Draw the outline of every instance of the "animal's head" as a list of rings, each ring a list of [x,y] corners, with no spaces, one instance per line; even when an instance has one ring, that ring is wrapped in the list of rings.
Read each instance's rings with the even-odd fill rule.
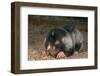
[[[45,39],[45,44],[46,52],[54,56],[59,52],[59,50],[61,43],[61,37],[59,32],[61,31],[58,29],[53,29],[49,31]]]

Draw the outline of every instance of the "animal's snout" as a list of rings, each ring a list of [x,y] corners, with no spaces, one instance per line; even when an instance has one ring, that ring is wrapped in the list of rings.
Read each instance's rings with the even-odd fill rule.
[[[55,49],[55,46],[48,45],[47,47],[47,51],[51,51]]]

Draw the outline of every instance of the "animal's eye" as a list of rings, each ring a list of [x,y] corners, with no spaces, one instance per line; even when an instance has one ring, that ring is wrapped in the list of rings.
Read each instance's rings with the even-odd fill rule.
[[[60,43],[59,40],[56,40],[55,45],[59,44]]]

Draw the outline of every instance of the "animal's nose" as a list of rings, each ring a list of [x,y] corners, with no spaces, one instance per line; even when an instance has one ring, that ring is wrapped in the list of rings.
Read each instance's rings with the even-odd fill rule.
[[[48,44],[47,51],[51,51],[52,49],[53,48],[49,45]]]

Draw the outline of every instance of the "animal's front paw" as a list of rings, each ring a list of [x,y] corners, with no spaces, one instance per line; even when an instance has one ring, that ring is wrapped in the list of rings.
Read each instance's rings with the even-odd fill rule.
[[[56,58],[60,59],[58,58],[64,58],[65,56],[64,52],[62,51],[61,51],[57,54]]]

